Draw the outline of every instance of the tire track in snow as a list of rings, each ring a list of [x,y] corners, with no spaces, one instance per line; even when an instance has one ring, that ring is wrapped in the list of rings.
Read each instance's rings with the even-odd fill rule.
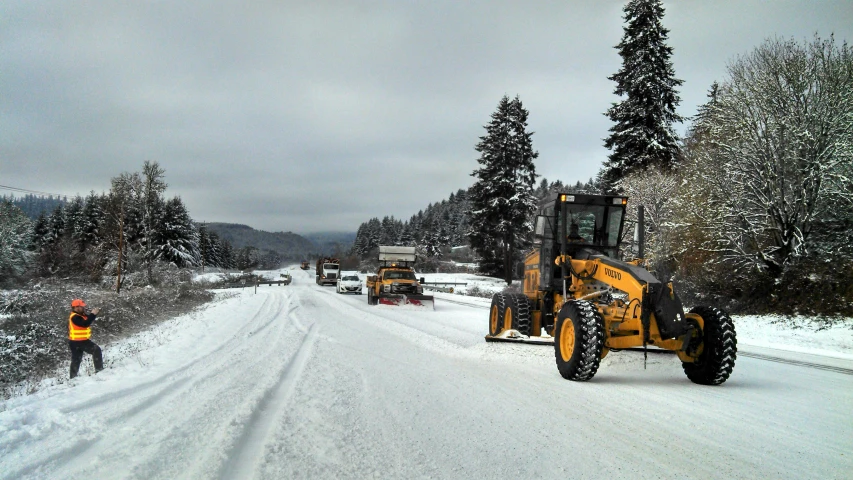
[[[831,371],[849,375],[853,375],[853,369],[810,362],[788,359],[760,354],[741,351],[737,352],[738,356],[753,358],[768,361],[793,365],[802,366],[810,368]]]
[[[276,385],[266,391],[258,403],[249,419],[243,427],[243,433],[236,443],[218,477],[224,479],[251,478],[262,459],[267,440],[272,434],[281,416],[312,353],[317,340],[319,328],[315,322],[309,329],[292,358],[284,367],[280,374],[280,378]]]

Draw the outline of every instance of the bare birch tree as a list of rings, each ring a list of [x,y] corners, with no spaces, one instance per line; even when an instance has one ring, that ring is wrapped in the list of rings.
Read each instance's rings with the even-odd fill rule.
[[[142,170],[142,196],[143,218],[143,232],[145,244],[144,257],[147,269],[147,278],[150,285],[152,278],[152,265],[156,248],[152,243],[158,223],[158,213],[161,209],[163,204],[163,194],[167,187],[165,180],[165,170],[156,162],[145,161]]]
[[[132,203],[141,196],[142,188],[142,180],[138,173],[129,174],[125,172],[111,180],[111,189],[108,195],[106,232],[107,240],[112,248],[116,253],[116,293],[120,293],[123,281],[123,273],[127,274],[126,270],[122,271],[127,263],[128,242],[126,237],[128,229],[128,212],[132,207]]]

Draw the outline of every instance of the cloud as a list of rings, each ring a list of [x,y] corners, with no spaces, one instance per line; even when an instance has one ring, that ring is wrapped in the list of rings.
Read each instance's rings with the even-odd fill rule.
[[[530,115],[539,174],[569,183],[593,177],[607,153],[602,144],[610,125],[603,113],[616,98],[607,79],[621,63],[613,47],[623,34],[620,2],[454,2],[196,2],[42,2],[27,0],[4,2],[0,8],[0,177],[3,185],[68,194],[107,190],[110,178],[124,171],[138,171],[145,160],[158,161],[165,169],[169,195],[181,195],[196,220],[237,222],[272,231],[354,230],[369,217],[391,215],[406,219],[423,207],[472,184],[477,155],[473,148],[502,95],[520,95]],[[671,31],[676,73],[683,80],[681,114],[691,116],[713,80],[725,77],[725,63],[773,35],[808,37],[816,33],[850,39],[853,20],[845,2],[790,1],[780,5],[752,0],[722,7],[697,1],[667,3],[666,25]]]

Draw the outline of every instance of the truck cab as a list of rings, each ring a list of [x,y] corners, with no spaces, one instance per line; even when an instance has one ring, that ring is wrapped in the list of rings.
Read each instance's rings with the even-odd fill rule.
[[[368,276],[366,282],[368,297],[368,304],[372,305],[383,304],[396,305],[407,304],[428,306],[434,308],[434,296],[423,295],[423,288],[417,278],[412,265],[415,261],[415,247],[380,246],[380,265],[375,275]]]
[[[339,259],[326,257],[318,260],[316,266],[316,272],[315,277],[317,285],[336,285],[340,271]]]

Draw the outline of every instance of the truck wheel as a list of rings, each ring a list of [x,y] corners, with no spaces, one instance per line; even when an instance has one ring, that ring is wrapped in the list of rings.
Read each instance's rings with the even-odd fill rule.
[[[529,336],[532,324],[531,313],[532,309],[528,297],[523,294],[510,294],[506,296],[506,303],[512,314],[511,322],[512,328],[516,330],[521,334]]]
[[[494,336],[500,334],[504,329],[504,318],[506,307],[505,295],[501,293],[497,293],[493,295],[490,309],[489,326],[489,335]]]
[[[702,350],[695,362],[682,362],[685,374],[692,382],[703,385],[718,385],[724,383],[732,373],[735,363],[737,351],[736,333],[732,320],[726,312],[716,308],[703,306],[692,308],[690,313],[699,315],[703,319],[704,327],[702,333]]]
[[[576,381],[588,381],[596,374],[601,358],[605,337],[603,318],[591,303],[586,301],[570,301],[561,308],[554,330],[555,334],[554,342],[556,363],[560,374],[566,379]]]

